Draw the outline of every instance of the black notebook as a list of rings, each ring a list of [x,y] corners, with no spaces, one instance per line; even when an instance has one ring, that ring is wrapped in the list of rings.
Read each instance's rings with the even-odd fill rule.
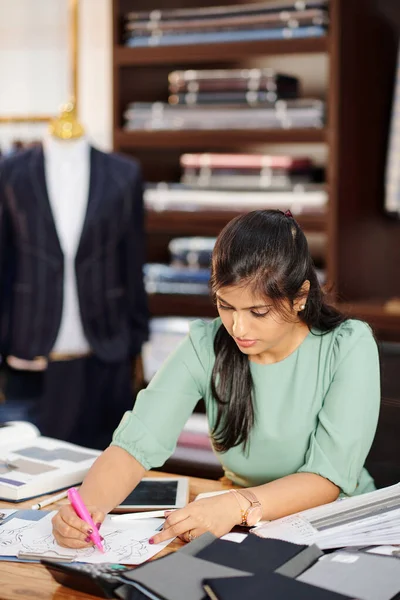
[[[261,576],[215,579],[208,579],[203,582],[203,586],[208,598],[212,600],[260,600],[264,598],[272,600],[349,600],[349,597],[335,592],[325,590],[276,573]]]

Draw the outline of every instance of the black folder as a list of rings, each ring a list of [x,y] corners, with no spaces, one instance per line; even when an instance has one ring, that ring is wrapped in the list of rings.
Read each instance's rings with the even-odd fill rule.
[[[300,545],[280,540],[256,537],[256,535],[248,535],[240,544],[220,539],[217,539],[198,552],[197,557],[214,563],[229,567],[250,572],[254,574],[272,572],[282,568],[281,574],[296,577],[319,559],[324,553],[315,546]]]
[[[252,577],[242,578],[209,579],[203,582],[204,589],[208,597],[212,600],[259,600],[263,599],[274,600],[349,600],[350,597],[334,592],[325,590],[276,573],[271,573],[267,575],[257,575]]]

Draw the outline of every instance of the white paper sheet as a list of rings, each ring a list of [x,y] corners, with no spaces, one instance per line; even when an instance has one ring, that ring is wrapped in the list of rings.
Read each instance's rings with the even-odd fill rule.
[[[155,555],[168,545],[172,540],[155,545],[150,545],[147,540],[156,533],[160,525],[160,519],[151,519],[131,522],[127,521],[116,524],[107,517],[101,528],[101,534],[104,538],[103,545],[106,553],[101,553],[96,547],[80,550],[64,548],[58,545],[53,537],[51,519],[55,513],[51,512],[39,521],[35,522],[14,518],[0,527],[0,556],[18,556],[19,552],[40,554],[44,557],[65,556],[72,557],[75,561],[95,564],[107,562],[134,565],[141,564]]]
[[[255,528],[252,532],[261,537],[266,537],[290,542],[300,544],[313,544],[319,532],[305,519],[299,514],[285,517],[276,521],[271,521],[259,528]]]
[[[14,509],[8,509],[0,507],[0,525],[2,521],[10,516],[17,511]]]
[[[335,502],[267,523],[255,528],[253,532],[261,537],[276,538],[300,544],[311,544],[315,543],[322,549],[328,549],[349,546],[358,546],[400,544],[400,483],[393,486],[362,495]]]
[[[398,553],[397,555],[395,554],[400,552],[400,550],[399,546],[392,545],[390,546],[384,545],[386,546],[378,546],[365,551],[365,552],[376,554],[384,555],[388,556],[392,556],[394,555],[398,557]]]
[[[248,534],[233,532],[232,532],[225,535],[220,539],[224,540],[229,541],[237,543],[241,543],[247,538]]]

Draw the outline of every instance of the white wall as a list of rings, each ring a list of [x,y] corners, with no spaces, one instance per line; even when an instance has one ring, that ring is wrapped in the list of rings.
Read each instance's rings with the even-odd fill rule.
[[[68,19],[68,0],[0,0],[0,116],[20,114],[57,114],[60,105],[68,99],[70,91],[70,77],[68,47],[69,24]],[[80,0],[79,61],[80,101],[79,116],[94,144],[106,150],[111,149],[112,130],[111,47],[111,0]],[[7,148],[13,139],[36,139],[42,137],[47,125],[0,125],[0,147]]]
[[[112,150],[112,13],[111,0],[80,0],[80,105],[79,109],[81,120],[85,124],[88,133],[95,144],[105,150]]]

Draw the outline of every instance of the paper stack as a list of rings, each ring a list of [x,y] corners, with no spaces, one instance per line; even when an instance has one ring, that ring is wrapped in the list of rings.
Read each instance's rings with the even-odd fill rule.
[[[386,488],[358,496],[344,499],[340,499],[332,503],[308,510],[274,521],[264,523],[251,531],[257,535],[262,537],[279,539],[300,544],[317,544],[321,550],[349,546],[375,546],[391,544],[400,544],[400,483]]]

